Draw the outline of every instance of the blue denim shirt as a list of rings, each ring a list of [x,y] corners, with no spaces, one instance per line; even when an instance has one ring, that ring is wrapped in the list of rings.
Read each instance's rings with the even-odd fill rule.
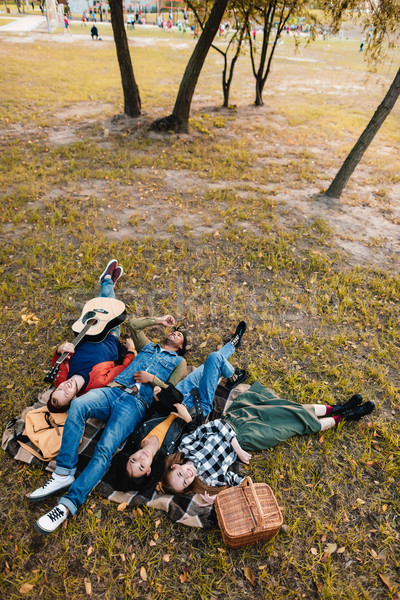
[[[143,370],[149,372],[166,383],[175,368],[184,359],[174,351],[161,350],[160,344],[147,343],[141,350],[127,368],[122,371],[115,379],[115,381],[127,386],[133,386],[135,381],[133,376],[135,372]],[[151,404],[153,397],[153,389],[150,383],[141,384],[139,395],[147,404]]]

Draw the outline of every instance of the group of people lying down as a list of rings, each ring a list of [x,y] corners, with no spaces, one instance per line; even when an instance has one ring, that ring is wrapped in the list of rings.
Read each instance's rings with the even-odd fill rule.
[[[304,435],[335,427],[342,419],[356,421],[374,410],[374,402],[362,403],[362,397],[357,393],[342,405],[328,406],[316,404],[302,405],[283,399],[271,398],[265,387],[256,382],[247,392],[238,395],[222,418],[206,422],[213,408],[213,400],[220,377],[226,378],[226,387],[231,390],[247,378],[247,371],[233,367],[229,360],[241,343],[247,328],[245,321],[240,322],[228,343],[209,355],[206,362],[188,374],[184,356],[187,344],[186,332],[175,327],[175,320],[170,314],[163,317],[131,319],[128,324],[131,336],[125,344],[124,357],[121,363],[120,327],[115,328],[100,342],[85,341],[75,347],[67,341],[58,347],[53,358],[53,364],[61,353],[69,352],[70,356],[62,365],[47,401],[49,412],[68,412],[54,472],[45,484],[27,497],[34,503],[65,492],[55,507],[36,521],[35,529],[45,535],[52,533],[70,515],[74,515],[111,465],[115,489],[123,491],[141,489],[157,481],[160,493],[200,493],[205,505],[213,503],[216,495],[223,487],[239,485],[244,478],[229,469],[237,459],[247,464],[251,459],[249,452],[268,449],[296,434]],[[78,457],[78,449],[85,427],[86,419],[95,418],[105,422],[104,430],[90,461],[75,480],[75,474]],[[100,276],[101,297],[115,298],[114,287],[124,270],[113,258]],[[161,343],[152,343],[144,333],[144,328],[161,325],[172,329]],[[113,455],[129,435],[134,441],[134,448],[128,459],[121,461],[122,454]],[[145,428],[140,427],[152,411]],[[138,431],[146,431],[141,437]]]

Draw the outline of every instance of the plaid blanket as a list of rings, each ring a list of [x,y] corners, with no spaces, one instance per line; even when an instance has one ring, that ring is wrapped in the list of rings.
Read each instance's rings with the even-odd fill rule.
[[[100,495],[119,504],[126,503],[126,507],[132,507],[144,505],[162,510],[175,522],[194,527],[210,528],[217,525],[214,508],[200,506],[201,502],[198,495],[159,495],[155,490],[155,486],[139,492],[121,492],[113,488],[109,470],[95,489]],[[18,438],[28,446],[33,446],[27,437],[22,435],[25,425],[25,417],[28,411],[44,405],[40,400],[33,405],[25,409],[19,417],[14,417],[8,422],[2,438],[2,448],[17,460],[37,466],[51,472],[55,469],[55,460],[48,462],[41,461],[18,443]],[[86,424],[85,432],[79,447],[79,458],[77,468],[78,475],[86,466],[92,457],[96,445],[102,434],[104,423],[91,418]],[[218,386],[214,400],[214,409],[210,416],[210,420],[220,417],[237,395],[247,390],[249,386],[245,384],[241,384],[231,392],[221,385]],[[118,449],[118,453],[123,451],[124,445]]]

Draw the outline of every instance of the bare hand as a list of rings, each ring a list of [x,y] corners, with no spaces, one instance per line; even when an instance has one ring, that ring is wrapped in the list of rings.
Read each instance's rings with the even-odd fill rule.
[[[200,496],[204,501],[204,503],[203,504],[199,504],[199,506],[203,507],[212,506],[214,503],[216,496],[216,495],[211,496],[208,492],[206,492]]]
[[[249,464],[250,461],[252,457],[248,452],[242,449],[236,454],[238,454],[238,458],[245,464]]]
[[[135,346],[133,341],[131,337],[128,337],[125,342],[124,345],[127,349],[127,351],[134,352],[135,352]]]
[[[159,401],[158,395],[161,391],[162,388],[159,386],[155,386],[153,390],[153,395],[155,400],[158,401]]]
[[[69,342],[64,342],[57,348],[57,352],[58,354],[62,354],[66,352],[73,354],[75,350],[75,348],[73,344]]]
[[[134,376],[135,382],[139,383],[143,383],[143,384],[152,382],[154,378],[154,375],[145,371],[139,371],[135,373],[134,372]]]
[[[159,317],[157,320],[158,324],[160,324],[166,327],[171,327],[175,325],[177,323],[172,315],[166,315],[162,317]]]
[[[176,412],[172,412],[170,413],[179,417],[183,420],[188,423],[192,421],[192,417],[190,415],[186,406],[180,403],[173,404],[176,409]]]

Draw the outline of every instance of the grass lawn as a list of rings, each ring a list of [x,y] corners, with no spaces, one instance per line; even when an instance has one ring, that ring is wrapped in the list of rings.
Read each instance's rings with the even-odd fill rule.
[[[219,531],[189,530],[152,510],[117,511],[116,506],[93,493],[74,519],[50,537],[40,537],[31,526],[54,502],[30,506],[23,496],[45,482],[46,474],[3,455],[0,480],[1,550],[0,598],[55,598],[142,599],[292,599],[378,600],[399,598],[399,341],[400,106],[395,107],[366,153],[339,203],[327,205],[320,197],[385,94],[397,68],[399,54],[390,55],[374,72],[368,72],[357,40],[321,40],[295,53],[291,37],[280,46],[265,90],[263,107],[254,107],[254,85],[248,55],[240,58],[232,87],[230,109],[221,109],[221,57],[211,50],[194,96],[190,135],[160,136],[147,132],[151,120],[170,113],[182,75],[194,44],[190,36],[180,40],[156,29],[130,32],[133,65],[142,96],[143,117],[136,122],[122,117],[122,93],[112,37],[93,43],[84,27],[74,23],[71,35],[5,34],[0,37],[0,152],[2,271],[0,287],[2,367],[0,375],[2,423],[21,412],[44,388],[43,380],[55,344],[71,337],[69,325],[87,299],[97,294],[98,276],[109,257],[116,256],[126,269],[117,291],[132,315],[172,313],[192,330],[193,346],[187,360],[197,366],[244,317],[250,328],[233,363],[249,368],[251,382],[257,380],[297,402],[339,403],[358,391],[378,406],[371,418],[308,438],[294,439],[253,457],[249,467],[240,470],[272,485],[283,511],[285,527],[273,541],[238,550],[225,548]]]

